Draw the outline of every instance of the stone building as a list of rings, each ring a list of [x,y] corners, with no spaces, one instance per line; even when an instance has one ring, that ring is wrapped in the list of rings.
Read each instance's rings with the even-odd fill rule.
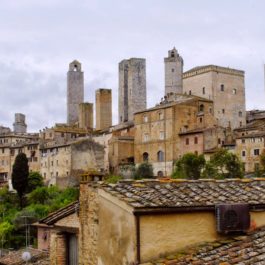
[[[164,58],[165,68],[165,95],[172,92],[175,93],[182,94],[183,92],[183,81],[182,77],[183,73],[183,61],[182,57],[178,54],[178,52],[175,47],[173,49],[168,51],[168,57]]]
[[[78,242],[80,226],[79,217],[79,205],[78,201],[76,201],[50,214],[33,225],[33,226],[37,227],[37,241],[38,249],[42,251],[49,251],[50,261],[50,265],[78,265]]]
[[[210,148],[218,147],[218,137],[216,137],[216,120],[213,115],[213,101],[200,97],[174,94],[172,93],[165,97],[165,100],[155,107],[136,113],[134,117],[135,127],[134,156],[136,165],[146,161],[150,162],[153,166],[155,175],[160,176],[168,176],[172,173],[174,160],[175,161],[188,150],[200,153],[205,151]],[[207,128],[212,130],[212,138],[207,140],[202,140],[204,136],[207,132]],[[194,134],[197,129],[197,134],[192,135],[193,139],[189,141],[192,131]],[[187,149],[187,145],[192,148]],[[183,150],[183,144],[185,147]]]
[[[182,256],[193,247],[208,243],[216,243],[209,250],[218,247],[222,244],[228,244],[232,242],[235,234],[226,233],[228,228],[241,236],[236,239],[241,241],[246,232],[252,230],[258,234],[258,228],[265,226],[265,210],[263,203],[264,180],[253,179],[248,181],[234,180],[207,180],[189,181],[185,180],[167,181],[150,180],[146,181],[124,181],[113,185],[82,181],[80,187],[80,208],[79,215],[80,221],[79,244],[79,264],[93,265],[132,264],[150,264],[154,261],[166,257],[176,258],[176,253],[182,253]],[[235,221],[228,217],[229,211],[237,215],[235,228]],[[231,249],[232,253],[229,257],[229,262],[238,251]],[[252,259],[254,255],[243,255]],[[222,219],[222,226],[220,222],[220,215]],[[182,265],[191,263],[178,263]],[[167,264],[176,264],[168,262]]]
[[[133,114],[138,111],[146,109],[146,63],[145,59],[135,58],[130,59],[121,61],[119,64],[119,121],[120,123],[133,120]]]
[[[101,88],[96,91],[96,130],[102,130],[107,129],[112,126],[112,93],[111,89],[105,89]]]
[[[80,175],[92,169],[100,170],[104,171],[104,147],[99,144],[88,138],[84,138],[82,139],[77,139],[67,142],[63,144],[47,144],[40,147],[41,157],[41,167],[40,171],[45,180],[47,184],[51,185],[57,185],[61,187],[72,186],[78,184]]]
[[[27,126],[25,122],[25,118],[27,117],[23,114],[19,113],[15,113],[15,122],[13,124],[13,129],[14,133],[26,133],[27,131]]]
[[[244,71],[223,67],[212,65],[206,65],[193,68],[183,74],[183,92],[190,95],[194,95],[206,98],[213,101],[213,111],[214,115],[218,120],[218,125],[225,128],[229,127],[232,129],[244,126],[246,123],[245,89],[244,78]]]
[[[34,134],[26,133],[25,134],[19,133],[14,133],[12,132],[10,133],[0,135],[0,182],[5,182],[9,181],[10,186],[11,182],[12,169],[16,156],[20,153],[25,153],[28,159],[29,165],[29,171],[40,171],[40,160],[39,147],[38,134]]]
[[[127,122],[113,127],[112,132],[112,136],[108,142],[109,146],[109,151],[108,155],[110,170],[111,173],[122,175],[126,174],[126,172],[122,172],[123,168],[134,163],[134,142],[135,128],[133,122]]]
[[[69,64],[69,70],[67,73],[67,123],[71,125],[76,123],[78,122],[78,118],[79,104],[84,102],[84,74],[82,71],[81,67],[81,63],[76,60],[75,60]]]
[[[93,103],[80,103],[79,106],[79,120],[78,118],[79,123],[79,127],[84,129],[88,129],[92,130],[94,127],[93,109]]]

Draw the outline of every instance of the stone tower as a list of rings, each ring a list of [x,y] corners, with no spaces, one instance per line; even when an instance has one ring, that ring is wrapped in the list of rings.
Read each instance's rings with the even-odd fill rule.
[[[142,111],[142,110],[146,109],[146,63],[145,59],[137,58],[133,58],[121,61],[119,64],[119,122],[133,121],[133,114],[138,111]]]
[[[183,83],[182,79],[183,71],[183,61],[182,57],[178,54],[178,52],[175,47],[173,49],[168,51],[168,57],[164,58],[165,66],[165,95],[166,95],[171,92],[181,94],[183,93]]]
[[[75,60],[69,64],[69,70],[67,74],[67,123],[71,125],[77,123],[78,121],[79,104],[84,102],[84,74],[81,70],[81,63],[76,60]]]
[[[109,128],[112,124],[112,93],[111,89],[105,89],[101,88],[96,91],[96,130],[101,130]]]
[[[80,103],[79,106],[79,127],[85,129],[92,129],[93,127],[93,121],[94,123],[93,114],[93,103],[89,103],[85,102],[86,103]]]
[[[27,131],[27,126],[25,122],[25,115],[20,113],[15,113],[15,122],[13,123],[13,127],[14,133],[26,133]]]

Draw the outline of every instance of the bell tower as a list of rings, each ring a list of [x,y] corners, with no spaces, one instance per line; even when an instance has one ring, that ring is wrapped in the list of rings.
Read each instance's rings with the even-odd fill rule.
[[[183,93],[183,83],[182,79],[183,71],[183,61],[182,57],[178,54],[178,52],[175,47],[173,49],[168,51],[168,57],[164,58],[165,68],[165,95],[166,95],[171,92],[181,94]]]

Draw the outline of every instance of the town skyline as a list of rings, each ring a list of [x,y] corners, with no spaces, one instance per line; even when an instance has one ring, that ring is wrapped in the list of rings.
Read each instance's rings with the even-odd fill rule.
[[[55,123],[66,122],[66,75],[69,63],[75,59],[81,62],[85,77],[85,101],[95,103],[95,90],[99,88],[110,88],[113,92],[113,124],[118,124],[118,64],[121,60],[136,57],[146,59],[147,81],[147,108],[151,107],[158,103],[164,94],[164,58],[169,50],[175,46],[179,53],[184,58],[184,72],[196,66],[211,64],[238,69],[245,71],[246,102],[247,110],[254,109],[264,109],[265,92],[264,87],[264,63],[265,53],[263,49],[265,42],[263,35],[265,26],[262,20],[262,11],[265,5],[257,1],[246,1],[242,4],[238,0],[231,4],[227,1],[213,5],[210,1],[204,1],[199,4],[194,1],[190,1],[186,4],[173,2],[157,5],[158,1],[146,1],[138,8],[137,3],[124,5],[121,1],[117,1],[116,9],[111,13],[112,7],[106,0],[103,8],[94,1],[83,1],[77,4],[67,0],[62,7],[62,1],[49,1],[37,4],[28,0],[16,5],[4,1],[1,9],[12,16],[2,18],[5,26],[1,37],[0,48],[1,53],[0,60],[0,82],[2,94],[0,100],[1,107],[0,114],[1,125],[11,127],[14,120],[14,114],[18,112],[25,114],[28,131],[33,132]],[[126,14],[135,13],[134,18],[128,18]],[[62,11],[58,14],[54,11],[60,6]],[[25,17],[26,11],[31,11],[31,16]],[[207,17],[204,10],[207,6]],[[74,12],[70,12],[70,8],[74,8]],[[130,34],[125,33],[129,30]],[[247,15],[248,19],[244,20]]]

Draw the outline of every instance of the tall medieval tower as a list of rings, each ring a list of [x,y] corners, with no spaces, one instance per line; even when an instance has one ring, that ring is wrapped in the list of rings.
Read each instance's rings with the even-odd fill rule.
[[[183,83],[182,79],[183,71],[183,61],[182,57],[178,54],[178,52],[175,47],[173,49],[168,51],[168,57],[164,58],[165,68],[165,95],[166,95],[171,92],[181,94],[183,93]]]
[[[72,124],[74,124],[78,122],[79,109],[79,104],[84,102],[84,74],[81,70],[81,63],[76,60],[75,60],[69,64],[69,70],[67,74],[67,123],[71,125]]]
[[[139,58],[133,58],[121,61],[119,64],[119,122],[133,121],[133,114],[138,111],[142,111],[142,110],[146,109],[146,63],[145,59]]]

